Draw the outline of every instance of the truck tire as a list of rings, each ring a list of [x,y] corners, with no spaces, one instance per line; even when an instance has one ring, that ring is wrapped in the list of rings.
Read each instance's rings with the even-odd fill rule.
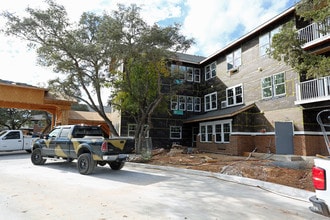
[[[125,164],[125,162],[123,161],[118,162],[116,161],[112,161],[114,162],[109,162],[109,166],[110,166],[112,170],[118,170],[122,169]]]
[[[46,161],[47,160],[42,157],[41,150],[38,148],[37,148],[33,150],[31,154],[31,160],[34,165],[41,165],[45,164]]]
[[[94,169],[96,164],[94,160],[92,158],[90,153],[83,153],[78,157],[77,166],[78,170],[80,174],[87,175],[93,172]]]

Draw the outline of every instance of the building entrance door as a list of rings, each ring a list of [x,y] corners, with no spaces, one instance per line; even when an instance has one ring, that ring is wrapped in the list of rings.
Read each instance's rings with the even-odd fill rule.
[[[293,137],[294,131],[292,122],[275,122],[275,138],[276,154],[294,154]]]

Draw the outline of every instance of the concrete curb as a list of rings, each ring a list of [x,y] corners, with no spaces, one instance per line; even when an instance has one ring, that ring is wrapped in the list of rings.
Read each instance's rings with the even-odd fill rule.
[[[259,188],[283,196],[307,202],[309,202],[309,197],[315,195],[315,193],[308,191],[299,189],[292,187],[281,185],[249,178],[236,176],[204,171],[195,170],[166,166],[162,166],[146,164],[141,163],[127,162],[125,166],[127,165],[133,167],[141,167],[150,169],[165,170],[181,173],[186,173],[186,174],[217,178],[224,181],[227,181]]]

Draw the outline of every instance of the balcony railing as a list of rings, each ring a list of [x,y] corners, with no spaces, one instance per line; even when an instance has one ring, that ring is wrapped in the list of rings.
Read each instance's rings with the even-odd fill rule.
[[[299,30],[298,31],[298,35],[300,40],[305,43],[304,47],[305,46],[312,44],[315,42],[317,42],[321,41],[326,38],[329,38],[330,36],[330,17],[326,19],[325,22],[319,23],[313,23]]]
[[[298,83],[296,86],[296,92],[297,90],[296,96],[296,100],[295,104],[303,104],[317,102],[328,100],[330,100],[330,76],[326,76],[328,77],[324,77],[316,79]]]

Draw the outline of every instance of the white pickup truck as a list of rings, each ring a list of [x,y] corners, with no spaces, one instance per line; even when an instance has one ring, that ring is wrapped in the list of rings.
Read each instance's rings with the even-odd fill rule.
[[[329,207],[330,203],[330,158],[318,158],[314,159],[314,166],[312,170],[312,174],[313,182],[315,190],[315,195],[309,198],[313,205],[310,209],[311,211],[330,217]]]
[[[0,131],[0,151],[15,151],[24,150],[30,153],[31,153],[32,141],[32,137],[26,136],[24,136],[22,131],[20,130],[2,130],[4,131]]]
[[[330,217],[330,213],[329,209],[330,203],[330,157],[326,156],[317,155],[318,157],[314,159],[314,166],[312,169],[312,177],[313,183],[315,190],[315,195],[309,198],[313,205],[310,209],[312,211],[319,214]],[[330,156],[330,142],[329,135],[330,121],[330,109],[326,109],[318,113],[316,119],[321,128],[327,148],[329,154]]]

